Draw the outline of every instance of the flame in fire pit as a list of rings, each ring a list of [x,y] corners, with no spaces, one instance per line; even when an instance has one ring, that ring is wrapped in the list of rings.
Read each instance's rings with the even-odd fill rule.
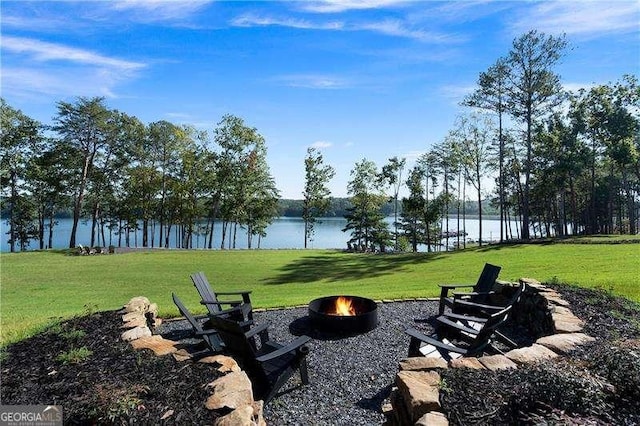
[[[351,298],[341,296],[336,299],[334,309],[333,311],[327,313],[332,315],[347,316],[352,316],[356,315],[356,310],[354,306],[353,307],[353,302]]]

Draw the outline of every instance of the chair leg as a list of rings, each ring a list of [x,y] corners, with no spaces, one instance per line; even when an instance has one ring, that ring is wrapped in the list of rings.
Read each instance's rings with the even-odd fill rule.
[[[302,359],[299,365],[300,376],[301,378],[302,383],[306,385],[309,384],[308,372],[306,359]]]
[[[420,356],[419,350],[420,348],[420,343],[422,343],[418,340],[419,339],[411,338],[409,347],[408,356],[411,357]]]
[[[441,291],[441,293],[439,301],[439,315],[441,315],[444,313],[445,307],[445,300],[448,294],[448,289],[446,288],[442,288]]]

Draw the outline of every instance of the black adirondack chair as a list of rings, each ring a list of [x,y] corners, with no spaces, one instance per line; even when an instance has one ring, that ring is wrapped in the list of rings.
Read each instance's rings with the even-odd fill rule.
[[[214,292],[203,272],[191,274],[191,279],[201,298],[201,304],[205,305],[211,315],[216,315],[223,310],[222,306],[232,306],[230,307],[242,306],[241,315],[242,318],[236,318],[240,320],[252,320],[253,318],[250,296],[251,291],[225,292]],[[241,296],[242,300],[219,300],[218,296]]]
[[[211,351],[216,352],[220,352],[224,347],[224,343],[215,329],[211,327],[210,319],[211,315],[197,316],[193,315],[175,293],[172,293],[173,300],[181,315],[185,317],[192,327],[194,335],[197,337],[202,338]],[[226,310],[220,311],[217,315],[232,317],[236,314],[242,315],[242,307],[238,306]],[[238,323],[241,328],[248,329],[253,322],[254,321],[243,321]],[[203,323],[199,322],[204,318],[208,319]]]
[[[501,310],[506,306],[513,305],[518,302],[526,286],[524,282],[520,282],[520,284],[513,294],[508,299],[501,295],[497,295],[495,291],[483,292],[476,292],[466,293],[470,297],[461,297],[462,294],[454,293],[452,308],[453,313],[464,313],[487,318],[492,314]],[[480,302],[475,302],[479,300]]]
[[[437,326],[436,331],[433,336],[428,336],[413,328],[404,331],[411,337],[408,353],[410,357],[420,356],[441,357],[447,361],[462,356],[473,356],[480,355],[486,351],[496,352],[497,351],[491,344],[491,340],[497,328],[507,320],[512,306],[510,305],[491,315],[487,318],[483,318],[451,313],[441,315],[436,318]]]
[[[173,300],[181,315],[185,317],[192,327],[195,336],[202,338],[207,345],[212,351],[217,352],[221,351],[225,345],[215,329],[209,328],[205,329],[200,321],[201,317],[194,316],[186,307],[176,294],[172,293]]]
[[[486,263],[476,284],[440,284],[441,290],[439,309],[439,315],[444,314],[445,308],[453,306],[454,298],[461,300],[467,300],[476,303],[483,303],[487,301],[493,286],[499,274],[501,267]],[[454,292],[453,290],[458,288],[472,288],[472,291],[466,293]],[[449,295],[449,291],[452,291],[452,295]]]
[[[306,344],[312,339],[307,336],[300,336],[286,346],[269,339],[267,322],[253,327],[248,331],[243,330],[238,323],[221,317],[212,317],[210,321],[224,342],[225,350],[231,354],[252,379],[255,400],[262,399],[265,404],[274,398],[279,390],[295,372],[299,370],[302,383],[309,384],[306,357],[309,350]]]

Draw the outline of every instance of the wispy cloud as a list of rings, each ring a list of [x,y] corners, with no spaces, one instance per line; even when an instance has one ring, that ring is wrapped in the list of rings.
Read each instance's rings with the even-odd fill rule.
[[[462,101],[464,97],[474,92],[477,86],[471,85],[444,85],[439,90],[440,95],[444,98],[447,99],[456,104]]]
[[[332,147],[334,145],[330,142],[324,141],[316,141],[310,145],[311,148],[322,149],[324,149]]]
[[[2,49],[12,52],[28,55],[34,60],[39,61],[61,61],[81,63],[118,69],[124,71],[134,71],[144,67],[144,64],[130,61],[107,57],[91,51],[37,40],[18,37],[4,36],[2,39]]]
[[[313,1],[307,1],[296,3],[301,9],[309,12],[322,13],[338,13],[353,10],[373,9],[397,6],[408,2],[405,0],[317,0]]]
[[[590,38],[605,34],[618,33],[637,32],[640,18],[640,7],[638,1],[582,1],[578,2],[560,1],[537,3],[526,12],[521,14],[521,18],[512,23],[510,27],[513,33],[521,33],[535,28],[542,32],[553,34],[565,33],[569,35],[575,35]]]
[[[349,28],[352,31],[363,30],[375,32],[386,35],[413,39],[425,42],[442,43],[448,43],[465,41],[462,37],[455,35],[426,31],[421,29],[414,29],[407,26],[403,21],[395,19],[388,19],[383,21],[357,24]]]
[[[348,23],[343,21],[337,21],[319,22],[306,19],[288,18],[282,18],[267,16],[259,16],[255,14],[246,14],[236,18],[231,21],[231,26],[242,27],[259,27],[276,26],[307,30],[348,31],[356,32],[359,31],[364,31],[387,35],[387,36],[407,38],[425,42],[444,44],[461,42],[466,39],[458,35],[434,32],[408,26],[401,19],[389,19],[381,21],[359,22]]]
[[[109,97],[115,97],[114,88],[120,83],[136,76],[138,71],[147,66],[142,63],[110,57],[91,51],[54,43],[45,42],[38,40],[18,37],[4,36],[1,44],[5,65],[2,70],[2,82],[3,90],[18,95],[31,95],[39,93],[45,94],[82,95],[96,94]]]
[[[165,21],[172,21],[186,18],[195,14],[203,8],[210,4],[212,0],[116,0],[108,3],[108,7],[113,10],[120,12],[126,12],[130,14],[129,19],[146,22]]]
[[[351,86],[350,82],[345,78],[328,75],[316,74],[295,74],[293,75],[286,75],[274,77],[271,81],[290,87],[316,89],[327,89],[325,90],[342,89],[347,88]]]
[[[340,30],[344,28],[344,23],[339,21],[320,23],[313,22],[308,20],[289,18],[262,17],[252,14],[246,14],[232,20],[231,25],[238,27],[271,26],[277,26],[301,29],[320,30]]]

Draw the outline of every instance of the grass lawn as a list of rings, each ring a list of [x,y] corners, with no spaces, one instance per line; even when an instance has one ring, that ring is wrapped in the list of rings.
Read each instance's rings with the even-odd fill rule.
[[[376,299],[438,296],[437,283],[474,283],[486,261],[503,267],[499,279],[516,280],[521,277],[531,277],[543,281],[555,280],[587,287],[599,287],[640,302],[640,244],[562,244],[492,246],[450,253],[379,255],[345,253],[328,250],[186,251],[173,250],[94,256],[70,256],[56,252],[33,252],[1,255],[0,321],[2,345],[24,338],[52,322],[88,311],[117,309],[134,296],[143,295],[159,305],[161,317],[177,316],[178,312],[171,302],[171,292],[176,292],[194,311],[205,312],[199,307],[197,294],[189,278],[190,273],[204,271],[217,291],[253,289],[252,300],[256,308],[289,306],[308,303],[312,298],[334,294],[352,294]]]

